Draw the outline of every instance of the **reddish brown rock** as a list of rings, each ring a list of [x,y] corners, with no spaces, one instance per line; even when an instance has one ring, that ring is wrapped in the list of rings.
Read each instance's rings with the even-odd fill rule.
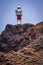
[[[35,40],[35,39],[41,35],[43,35],[43,22],[37,24],[36,25],[30,24],[25,24],[18,26],[20,25],[12,25],[8,24],[3,32],[1,33],[0,38],[0,51],[8,51],[12,50],[17,51],[21,49],[29,44],[31,44],[29,43]]]
[[[0,52],[0,65],[4,65],[2,64],[6,65],[10,64],[8,65],[43,65],[43,36],[41,36],[39,37],[32,42],[27,46],[20,50],[16,52],[14,51],[9,51],[8,53],[2,52]]]

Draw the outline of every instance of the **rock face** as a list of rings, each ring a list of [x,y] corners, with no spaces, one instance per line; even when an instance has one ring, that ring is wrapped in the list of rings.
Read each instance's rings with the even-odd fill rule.
[[[15,26],[8,24],[3,32],[1,33],[0,38],[0,65],[43,65],[43,22],[41,22],[35,25],[31,24],[15,25]]]
[[[36,25],[30,24],[16,25],[15,26],[13,25],[8,24],[5,29],[0,36],[0,51],[7,51],[5,52],[12,50],[17,51],[21,49],[29,44],[33,41],[38,37],[41,35],[43,35],[43,22],[37,24]]]
[[[16,52],[12,51],[8,52],[9,53],[1,52],[0,53],[0,65],[43,65],[43,36],[40,36],[40,37],[36,39],[27,46],[20,50]]]

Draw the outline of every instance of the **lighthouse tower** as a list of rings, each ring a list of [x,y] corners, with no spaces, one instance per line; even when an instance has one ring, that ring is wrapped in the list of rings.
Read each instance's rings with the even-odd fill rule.
[[[21,19],[22,13],[21,7],[22,6],[18,5],[16,11],[15,10],[17,18],[17,23],[20,24],[21,24],[22,18]]]

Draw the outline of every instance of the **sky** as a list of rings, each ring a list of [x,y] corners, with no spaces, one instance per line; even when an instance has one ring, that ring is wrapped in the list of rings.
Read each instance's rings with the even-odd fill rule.
[[[23,13],[22,18],[22,24],[26,23],[30,23],[35,24],[40,22],[43,21],[43,0],[0,0],[0,33],[4,30],[7,24],[17,25],[15,24],[17,24],[16,15],[15,11],[19,3],[22,9],[22,15]]]

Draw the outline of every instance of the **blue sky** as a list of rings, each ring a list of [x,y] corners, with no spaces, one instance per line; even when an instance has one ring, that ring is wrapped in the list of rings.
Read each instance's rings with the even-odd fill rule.
[[[25,23],[31,23],[35,24],[41,21],[43,21],[43,0],[0,0],[0,33],[4,30],[6,25],[8,24],[12,24],[13,25],[17,24],[17,22],[15,12],[17,5],[20,4],[23,12],[21,13],[23,13],[22,20],[22,24]]]

